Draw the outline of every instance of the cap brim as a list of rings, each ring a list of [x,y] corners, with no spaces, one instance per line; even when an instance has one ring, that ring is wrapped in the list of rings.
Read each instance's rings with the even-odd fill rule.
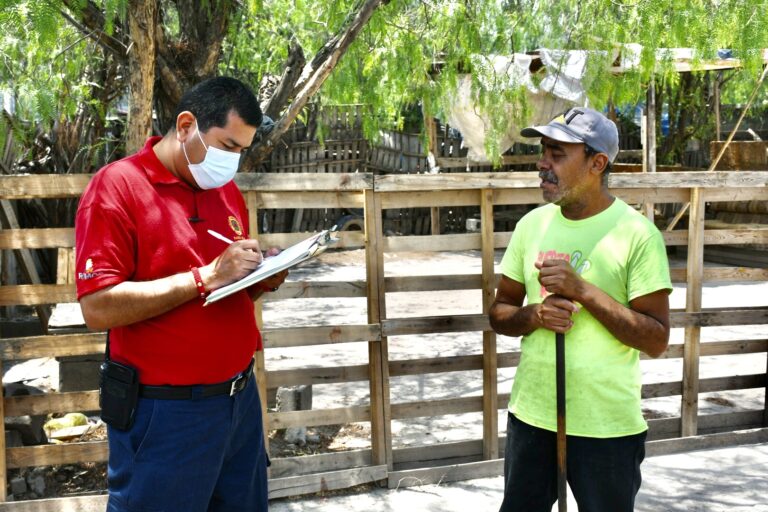
[[[547,137],[560,142],[575,143],[584,143],[583,139],[574,136],[552,125],[547,125],[543,126],[536,126],[523,129],[520,133],[523,137]]]

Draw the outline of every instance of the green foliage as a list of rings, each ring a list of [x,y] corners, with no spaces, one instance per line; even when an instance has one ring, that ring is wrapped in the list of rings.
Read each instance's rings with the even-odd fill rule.
[[[634,104],[644,99],[646,87],[654,74],[660,87],[675,87],[680,78],[670,59],[656,53],[658,48],[693,48],[694,63],[715,58],[718,48],[730,48],[746,62],[732,85],[754,83],[761,62],[759,49],[768,47],[768,6],[766,0],[557,0],[547,3],[539,0],[393,0],[378,10],[324,86],[319,102],[333,104],[363,103],[371,106],[371,115],[364,119],[366,133],[373,138],[379,129],[403,126],[403,113],[412,105],[421,104],[429,114],[443,116],[459,75],[471,71],[478,108],[491,114],[487,151],[498,159],[498,136],[506,131],[511,123],[524,121],[530,113],[523,91],[494,76],[482,57],[532,51],[538,48],[581,49],[595,51],[589,62],[585,79],[591,105],[600,108],[608,104]],[[291,41],[300,43],[309,59],[341,25],[349,11],[362,3],[348,0],[337,2],[302,0],[265,0],[247,2],[225,49],[227,70],[256,78],[268,73],[279,75]],[[625,44],[640,45],[639,66],[618,75],[610,70]],[[505,101],[518,103],[512,119],[496,106]],[[737,97],[744,97],[743,87],[732,87]]]
[[[478,108],[491,115],[487,151],[498,159],[498,138],[513,122],[522,123],[531,113],[522,90],[496,75],[484,62],[492,56],[534,51],[539,48],[592,50],[585,80],[591,105],[600,108],[610,102],[617,105],[632,104],[642,100],[651,77],[671,97],[681,81],[670,60],[656,53],[658,48],[692,48],[694,63],[714,58],[718,48],[731,48],[745,67],[732,73],[723,94],[723,101],[743,102],[751,91],[762,65],[762,48],[768,48],[768,0],[392,0],[380,6],[328,79],[316,100],[320,104],[365,104],[371,108],[363,123],[367,135],[374,138],[380,129],[404,127],[420,105],[428,114],[443,117],[460,75],[471,72]],[[13,92],[24,115],[31,119],[48,120],[75,115],[82,108],[94,108],[95,90],[102,86],[97,71],[105,62],[105,55],[61,18],[62,0],[0,0],[0,87]],[[239,76],[255,86],[267,75],[280,77],[291,45],[300,44],[308,61],[344,27],[350,16],[363,5],[363,0],[240,0],[230,24],[230,32],[224,42],[219,72]],[[128,0],[95,0],[95,4],[103,10],[109,32],[125,17]],[[169,35],[180,36],[179,18],[174,0],[158,0]],[[639,45],[638,67],[618,74],[611,69],[620,53],[627,56],[627,44]],[[210,13],[217,3],[211,0],[198,3],[201,12]],[[507,101],[517,105],[511,116],[497,106]],[[768,93],[762,92],[759,101],[766,101]]]

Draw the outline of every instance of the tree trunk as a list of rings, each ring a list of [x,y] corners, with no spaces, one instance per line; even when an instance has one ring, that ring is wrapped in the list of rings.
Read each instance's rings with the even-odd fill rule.
[[[130,105],[125,142],[126,154],[131,154],[137,151],[144,145],[146,138],[152,134],[152,108],[153,102],[156,61],[155,28],[157,24],[156,0],[130,0],[128,10],[129,32],[132,42],[128,52],[130,97]]]
[[[350,17],[345,27],[321,49],[311,62],[305,66],[300,78],[291,95],[295,98],[281,118],[276,122],[274,127],[264,139],[253,146],[246,156],[242,168],[247,171],[256,169],[272,151],[276,143],[289,128],[312,96],[316,93],[333,70],[338,62],[369,20],[377,8],[389,0],[366,0],[354,16]]]

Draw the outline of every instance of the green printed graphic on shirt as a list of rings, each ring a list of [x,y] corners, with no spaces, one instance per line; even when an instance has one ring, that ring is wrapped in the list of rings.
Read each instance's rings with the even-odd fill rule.
[[[573,221],[563,217],[557,205],[545,205],[529,213],[517,225],[501,264],[501,272],[511,279],[525,285],[527,303],[541,303],[547,294],[539,282],[535,263],[548,259],[567,260],[585,280],[597,286],[622,305],[628,306],[632,299],[663,289],[671,290],[668,262],[662,236],[653,224],[621,200],[617,199],[608,209],[588,219]],[[603,438],[637,434],[647,428],[640,409],[641,382],[638,351],[621,343],[585,309],[581,308],[573,317],[574,326],[566,335],[566,398],[568,434]],[[538,329],[523,338],[521,359],[514,380],[509,407],[522,421],[541,428],[556,431],[555,360],[555,333],[545,329]]]

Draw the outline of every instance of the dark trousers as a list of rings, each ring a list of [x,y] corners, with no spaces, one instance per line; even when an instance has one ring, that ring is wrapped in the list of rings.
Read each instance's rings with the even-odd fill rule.
[[[567,480],[578,505],[579,512],[633,512],[636,495],[641,485],[640,466],[645,456],[646,432],[635,435],[605,439],[571,436],[567,436]],[[504,474],[505,478],[504,499],[499,512],[550,512],[557,499],[556,433],[535,427],[522,422],[510,413],[508,419]]]
[[[134,424],[130,430],[122,431],[109,427],[108,512],[267,512],[267,455],[264,447],[261,407],[255,378],[251,375],[245,388],[234,396],[223,395],[189,400],[170,400],[140,399]]]

